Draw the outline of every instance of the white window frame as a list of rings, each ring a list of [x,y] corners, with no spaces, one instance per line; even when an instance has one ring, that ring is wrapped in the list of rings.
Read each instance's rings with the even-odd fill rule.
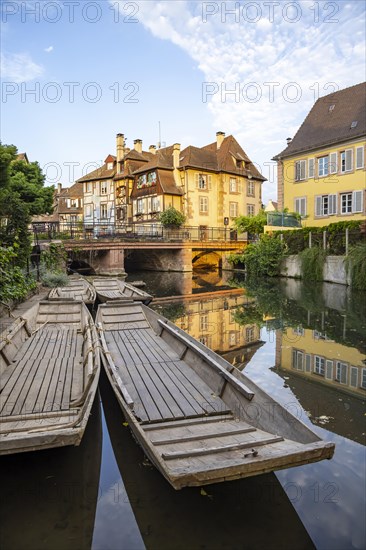
[[[315,217],[323,217],[337,214],[337,194],[332,194],[330,195],[319,195],[315,196]]]
[[[315,355],[314,356],[314,373],[320,375],[320,376],[324,376],[325,374],[325,358],[321,356]]]
[[[357,190],[353,192],[352,205],[352,209],[353,213],[361,213],[364,211],[363,210],[364,190]]]
[[[318,158],[318,177],[327,177],[329,173],[329,155],[325,155],[323,156]]]
[[[230,193],[237,193],[238,191],[238,187],[237,178],[233,177],[230,177],[229,182],[229,189]]]
[[[229,215],[231,218],[235,218],[238,217],[238,203],[236,202],[230,202],[229,205]]]
[[[250,216],[254,216],[255,214],[255,205],[251,204],[247,204],[247,215]]]
[[[343,215],[347,215],[352,213],[353,211],[353,192],[351,191],[352,192],[340,193],[340,214]],[[347,197],[345,205],[344,206],[343,199]],[[346,208],[343,207],[345,206]]]
[[[208,331],[209,325],[208,319],[208,315],[200,315],[199,319],[200,331]]]
[[[92,206],[89,204],[85,206],[85,216],[87,217],[91,217],[92,215]]]
[[[335,381],[336,381],[343,385],[347,385],[348,375],[348,364],[344,363],[340,361],[336,361],[336,368]]]
[[[255,341],[255,328],[254,326],[250,326],[245,328],[245,339],[246,343],[249,343]]]
[[[303,351],[293,349],[292,354],[292,367],[293,369],[303,371],[304,369],[304,355]]]
[[[144,205],[145,207],[144,201],[145,203],[144,199],[141,198],[136,200],[136,213],[139,214],[143,214],[145,210]]]
[[[306,160],[300,160],[295,162],[295,181],[302,181],[306,179]]]
[[[101,203],[100,206],[100,218],[101,220],[108,219],[108,204],[106,203]],[[105,211],[105,215],[103,215],[104,213]]]
[[[255,185],[253,180],[248,180],[247,183],[247,196],[254,197],[255,197]]]
[[[211,187],[211,181],[212,179],[210,174],[198,173],[195,174],[196,187],[197,189],[202,190],[209,190]]]
[[[366,389],[366,368],[363,368],[361,374],[360,386],[361,388]]]
[[[107,181],[101,181],[100,184],[100,195],[107,195],[108,193],[108,185]]]
[[[341,162],[340,171],[342,174],[353,171],[353,149],[348,148],[340,152],[340,156]]]
[[[364,147],[362,146],[356,148],[356,167],[355,165],[356,170],[364,168]]]
[[[208,207],[209,209],[208,201],[208,197],[206,196],[199,196],[199,213],[202,214],[208,214]]]
[[[294,210],[295,212],[300,214],[302,217],[307,215],[307,198],[305,197],[296,197],[294,200]]]

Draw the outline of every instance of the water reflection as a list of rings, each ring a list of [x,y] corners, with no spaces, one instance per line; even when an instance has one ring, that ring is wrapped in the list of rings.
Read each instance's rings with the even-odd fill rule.
[[[365,294],[352,292],[346,287],[324,283],[310,286],[295,280],[272,281],[260,286],[257,280],[253,288],[238,277],[232,282],[243,289],[243,295],[235,297],[235,303],[226,302],[219,297],[201,296],[192,307],[189,300],[181,300],[182,312],[176,312],[174,321],[198,339],[210,338],[205,343],[238,364],[241,353],[247,360],[244,366],[246,374],[283,405],[288,407],[325,439],[337,443],[333,460],[275,472],[317,548],[327,550],[362,549],[366,546],[364,525],[365,509],[365,454],[363,445],[365,441],[366,349],[366,323]],[[205,321],[199,318],[210,313],[206,323],[213,330],[206,331]],[[254,345],[253,353],[248,355],[248,343]],[[254,336],[252,343],[245,337],[250,334]],[[231,327],[236,335],[230,340]],[[230,351],[230,343],[235,344]]]
[[[79,447],[67,447],[1,457],[0,474],[1,493],[0,504],[1,525],[0,530],[0,545],[3,550],[26,550],[43,549],[47,550],[84,549],[90,548],[93,534],[96,506],[98,497],[102,442],[100,404],[97,398],[93,406],[85,434]]]
[[[102,377],[101,388],[106,420],[115,456],[124,485],[124,491],[135,515],[146,548],[151,549],[197,550],[204,548],[212,550],[217,549],[266,548],[275,550],[280,549],[305,549],[314,547],[302,524],[294,510],[286,493],[273,474],[261,476],[207,486],[202,490],[198,488],[187,488],[176,492],[157,470],[145,458],[143,453],[134,440],[129,429],[124,423],[123,416],[105,377]],[[121,548],[130,548],[121,543]]]

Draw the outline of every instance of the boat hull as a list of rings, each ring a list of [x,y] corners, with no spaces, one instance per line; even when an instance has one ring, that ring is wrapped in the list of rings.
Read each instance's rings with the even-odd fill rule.
[[[100,330],[103,350],[102,361],[109,380],[131,429],[147,456],[175,489],[190,486],[197,486],[252,476],[330,458],[334,451],[334,445],[323,441],[308,427],[292,415],[251,381],[224,360],[179,329],[144,306],[134,304],[113,306],[107,304],[98,309],[97,325]]]

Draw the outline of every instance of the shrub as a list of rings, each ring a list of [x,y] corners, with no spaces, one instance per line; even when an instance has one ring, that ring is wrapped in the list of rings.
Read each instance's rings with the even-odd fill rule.
[[[20,267],[13,265],[17,258],[17,254],[13,247],[6,248],[0,247],[0,301],[5,303],[16,302],[24,300],[29,292],[33,290],[37,287],[37,284],[33,277],[25,274]]]
[[[248,245],[241,254],[234,254],[229,257],[229,261],[234,264],[243,263],[245,266],[248,277],[274,277],[280,274],[281,261],[286,254],[286,247],[280,238],[271,236],[267,234],[263,234],[259,242]]]
[[[170,207],[160,214],[159,219],[163,226],[167,226],[171,225],[177,227],[179,227],[185,223],[186,219],[185,215],[176,209],[172,206],[170,206]]]
[[[346,270],[351,272],[351,285],[353,289],[360,290],[366,290],[366,243],[358,243],[350,248],[346,260]]]
[[[67,286],[68,282],[68,277],[66,273],[58,271],[53,272],[49,271],[45,271],[41,273],[41,280],[44,286],[48,287]]]
[[[321,248],[317,246],[313,246],[315,247],[305,249],[300,253],[301,267],[301,271],[303,279],[310,281],[319,281],[323,280],[323,272],[324,264],[326,256],[326,252]]]

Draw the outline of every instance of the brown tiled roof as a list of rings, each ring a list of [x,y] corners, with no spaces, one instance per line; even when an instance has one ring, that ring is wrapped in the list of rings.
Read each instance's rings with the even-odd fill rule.
[[[79,180],[69,188],[63,188],[59,196],[63,198],[76,198],[83,197],[83,186],[82,182]]]
[[[173,146],[168,147],[157,150],[155,154],[150,154],[151,156],[149,162],[145,164],[136,170],[135,170],[134,174],[142,173],[146,171],[160,168],[165,169],[169,169],[173,170]]]
[[[29,161],[26,153],[18,153],[16,157],[16,160],[21,161],[23,161],[27,163],[28,165],[29,163]]]
[[[182,195],[184,191],[177,186],[174,179],[173,172],[171,171],[158,169],[157,172],[158,176],[163,192],[167,194],[176,195]]]
[[[106,179],[112,179],[116,172],[115,166],[112,170],[107,170],[107,164],[104,164],[104,165],[78,179],[76,183],[80,183],[97,180]]]
[[[307,151],[360,137],[366,135],[366,82],[356,85],[333,93],[318,99],[307,116],[289,145],[280,153],[273,158],[273,160],[278,160],[292,155],[298,153]],[[352,123],[358,121],[354,128],[351,127]]]

